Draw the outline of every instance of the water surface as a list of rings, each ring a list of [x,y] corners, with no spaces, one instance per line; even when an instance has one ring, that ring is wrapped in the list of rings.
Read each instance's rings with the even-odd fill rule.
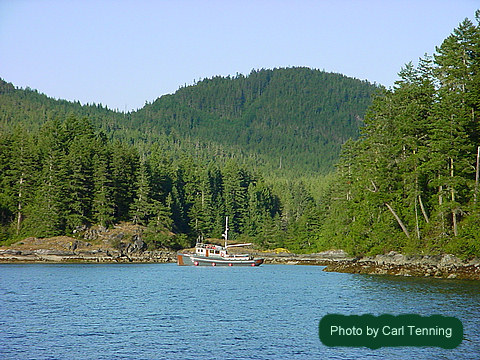
[[[174,264],[51,264],[1,264],[0,269],[0,359],[264,359],[447,359],[478,359],[480,355],[480,282],[329,273],[316,266],[266,265],[254,268],[239,268],[179,267]],[[412,313],[425,316],[437,314],[458,317],[463,322],[465,339],[458,348],[451,350],[430,347],[420,348],[407,347],[372,349],[362,348],[330,348],[323,345],[318,338],[318,321],[329,312],[350,315],[372,314],[377,315],[386,313],[394,315]]]

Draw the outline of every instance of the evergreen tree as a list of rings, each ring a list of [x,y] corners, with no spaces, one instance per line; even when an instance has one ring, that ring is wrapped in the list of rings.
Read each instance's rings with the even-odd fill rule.
[[[223,197],[225,209],[225,215],[229,217],[230,221],[229,227],[233,234],[241,233],[245,226],[245,221],[247,217],[248,197],[247,193],[248,189],[249,180],[245,171],[238,166],[235,162],[229,161],[224,168],[222,172],[223,184]]]
[[[137,169],[139,161],[138,154],[134,147],[133,147],[115,140],[111,146],[111,151],[112,157],[110,169],[112,178],[113,192],[112,194],[114,201],[115,218],[119,220],[129,220],[130,208],[135,196],[135,188]]]
[[[32,200],[32,193],[35,186],[35,182],[38,171],[38,157],[36,154],[36,147],[33,137],[21,126],[14,129],[12,133],[4,135],[0,150],[2,161],[1,174],[0,179],[2,180],[0,185],[2,202],[4,207],[2,213],[1,223],[5,224],[12,221],[15,216],[15,234],[19,235],[25,215],[25,209]]]
[[[112,183],[110,175],[108,159],[106,154],[95,154],[93,159],[94,169],[94,193],[92,213],[93,213],[93,218],[95,222],[105,227],[111,224],[114,220],[114,212],[113,189]]]
[[[132,220],[134,224],[147,225],[149,219],[153,212],[153,206],[151,196],[151,189],[150,180],[147,163],[143,158],[139,165],[137,175],[137,179],[135,185],[136,189],[135,193],[135,197],[130,207],[131,211],[130,215]]]
[[[64,134],[62,129],[58,120],[53,120],[45,123],[41,130],[39,138],[39,149],[42,161],[42,167],[39,177],[38,186],[36,187],[35,196],[32,202],[25,211],[27,215],[25,222],[25,233],[31,234],[42,237],[60,235],[64,233],[66,224],[67,174],[67,161],[66,152],[64,146]]]
[[[330,189],[331,197],[324,207],[328,213],[325,224],[320,232],[319,243],[326,247],[330,235],[333,244],[355,253],[377,253],[391,250],[424,251],[448,251],[473,254],[478,250],[471,231],[466,230],[466,224],[472,225],[478,213],[474,206],[476,197],[475,164],[479,135],[475,78],[477,80],[480,36],[478,26],[466,19],[437,49],[433,63],[430,57],[421,59],[417,68],[408,63],[399,74],[400,78],[393,89],[385,90],[375,98],[366,118],[362,137],[358,142],[345,144],[342,158],[336,174],[340,187]]]
[[[67,187],[68,195],[68,200],[66,201],[68,214],[66,219],[68,228],[73,229],[86,223],[90,220],[93,197],[93,186],[94,188],[93,171],[94,165],[92,161],[92,157],[94,152],[92,148],[92,139],[84,136],[74,135],[74,139],[70,141],[70,145],[68,149],[68,154],[66,158],[68,169],[68,180]]]
[[[471,73],[472,59],[478,57],[480,53],[475,53],[475,44],[480,37],[478,29],[467,19],[438,47],[435,59],[437,66],[436,72],[440,87],[438,91],[439,99],[436,109],[432,143],[432,147],[435,152],[438,165],[437,181],[439,201],[439,210],[442,228],[451,227],[453,234],[458,236],[458,224],[459,218],[464,211],[462,204],[467,200],[460,197],[469,195],[461,193],[467,178],[473,178],[472,164],[475,159],[468,154],[475,153],[475,145],[471,139],[478,139],[478,126],[467,101],[467,90],[472,78]],[[446,212],[451,213],[447,220]]]

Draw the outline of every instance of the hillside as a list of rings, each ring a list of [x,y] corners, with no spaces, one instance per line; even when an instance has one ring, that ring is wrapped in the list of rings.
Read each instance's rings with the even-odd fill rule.
[[[115,112],[101,105],[82,105],[78,102],[53,99],[34,90],[16,88],[11,84],[0,79],[0,124],[8,129],[19,123],[27,129],[38,130],[46,120],[58,118],[62,119],[72,113],[78,117],[86,117],[110,139],[114,138],[134,144],[145,152],[149,152],[151,144],[155,143],[164,152],[174,157],[193,154],[200,159],[216,162],[234,157],[241,162],[267,173],[291,177],[305,174],[326,173],[332,171],[342,144],[348,139],[357,137],[366,110],[377,87],[369,83],[344,76],[306,68],[279,69],[252,71],[248,76],[218,77],[203,80],[191,86],[180,88],[175,94],[165,95],[135,112],[128,113]]]
[[[378,89],[374,85],[338,74],[328,73],[307,68],[282,68],[280,69],[252,71],[248,76],[238,75],[234,77],[216,77],[200,81],[194,85],[179,89],[175,94],[163,96],[132,115],[132,123],[142,128],[156,128],[168,134],[172,133],[202,142],[219,144],[224,147],[236,149],[248,155],[254,154],[266,162],[266,168],[270,170],[282,168],[311,173],[332,171],[342,144],[348,139],[357,137],[366,109],[371,103],[371,95]]]
[[[20,124],[30,130],[38,130],[47,119],[63,118],[67,115],[72,113],[80,117],[87,117],[96,125],[100,127],[107,127],[107,124],[111,126],[113,131],[113,124],[119,122],[123,114],[112,111],[101,105],[82,105],[78,102],[72,102],[64,100],[51,98],[37,90],[17,88],[12,84],[0,78],[0,125],[4,128],[9,128]]]

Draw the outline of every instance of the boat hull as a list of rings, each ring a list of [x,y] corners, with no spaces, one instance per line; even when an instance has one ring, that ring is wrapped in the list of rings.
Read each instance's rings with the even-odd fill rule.
[[[177,264],[181,266],[259,266],[264,263],[264,259],[248,259],[250,258],[242,259],[240,258],[232,259],[216,257],[208,257],[191,254],[183,253],[179,252],[177,255]]]

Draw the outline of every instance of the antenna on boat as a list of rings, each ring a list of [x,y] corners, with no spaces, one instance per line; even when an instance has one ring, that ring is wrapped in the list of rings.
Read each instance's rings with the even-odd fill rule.
[[[226,222],[225,229],[225,233],[221,235],[225,238],[225,248],[227,248],[228,232],[229,228],[228,227],[228,216],[226,216]]]

